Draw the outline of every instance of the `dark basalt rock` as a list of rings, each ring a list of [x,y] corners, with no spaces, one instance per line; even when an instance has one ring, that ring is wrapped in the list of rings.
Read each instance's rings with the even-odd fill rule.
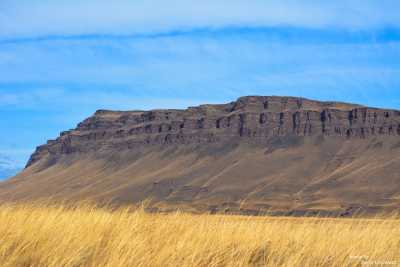
[[[63,154],[82,153],[95,150],[118,149],[134,149],[141,146],[176,144],[213,143],[233,139],[249,139],[255,142],[268,142],[278,136],[319,136],[347,138],[369,138],[379,135],[385,135],[400,136],[400,111],[371,108],[358,105],[334,102],[322,102],[293,97],[257,96],[240,97],[236,102],[218,105],[203,105],[182,110],[123,111],[117,111],[99,110],[91,117],[80,123],[76,129],[64,132],[55,140],[50,141],[37,149],[28,162],[27,167],[47,156],[56,157]]]

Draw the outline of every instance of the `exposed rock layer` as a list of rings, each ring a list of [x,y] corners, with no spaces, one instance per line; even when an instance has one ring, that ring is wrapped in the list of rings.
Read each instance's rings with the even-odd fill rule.
[[[258,97],[254,96],[239,98],[236,102],[220,105],[204,105],[183,110],[162,110],[121,112],[101,110],[96,112],[93,116],[80,123],[76,129],[62,133],[58,139],[38,148],[28,163],[28,167],[47,155],[54,156],[78,152],[87,152],[91,150],[108,149],[134,149],[139,146],[174,144],[207,143],[225,141],[234,138],[244,138],[253,139],[258,142],[265,142],[276,136],[337,136],[347,138],[368,138],[379,135],[400,135],[400,111],[369,108],[356,105],[332,102],[319,102],[306,99],[289,97]]]

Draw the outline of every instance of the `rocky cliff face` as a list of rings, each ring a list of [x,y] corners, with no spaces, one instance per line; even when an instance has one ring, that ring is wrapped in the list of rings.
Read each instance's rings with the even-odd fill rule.
[[[27,168],[44,157],[56,158],[62,154],[81,153],[98,150],[133,149],[144,146],[222,142],[233,139],[249,139],[256,142],[264,143],[276,136],[328,136],[344,138],[370,138],[376,136],[400,136],[400,111],[371,108],[351,104],[332,102],[319,102],[301,98],[287,97],[270,97],[250,96],[240,98],[236,101],[231,103],[218,105],[203,105],[182,110],[127,111],[126,112],[99,110],[91,117],[80,123],[76,129],[62,133],[60,137],[38,148],[27,164]]]

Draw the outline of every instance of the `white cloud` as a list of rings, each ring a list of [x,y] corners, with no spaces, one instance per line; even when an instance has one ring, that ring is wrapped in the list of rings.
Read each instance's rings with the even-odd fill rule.
[[[355,29],[375,28],[389,26],[400,27],[400,17],[398,13],[400,6],[398,0],[344,0],[340,1],[310,0],[299,1],[291,0],[278,0],[274,1],[258,0],[208,0],[198,1],[176,0],[138,0],[134,1],[124,0],[109,1],[105,0],[68,0],[53,1],[47,0],[2,0],[0,4],[0,38],[34,37],[52,35],[109,34],[126,34],[159,32],[206,27],[216,28],[234,26],[265,26],[288,25],[299,27],[311,27],[315,28],[336,27]]]
[[[21,159],[21,156],[20,154],[17,158],[11,156],[15,155],[15,152],[10,153],[10,155],[6,154],[2,154],[1,150],[0,152],[0,181],[7,178],[11,177],[17,174],[25,165],[25,161]],[[27,154],[23,154],[25,155],[22,155],[23,158],[27,158]]]
[[[12,149],[8,150],[0,149],[0,170],[15,170],[23,168],[29,156],[35,150],[31,149]]]

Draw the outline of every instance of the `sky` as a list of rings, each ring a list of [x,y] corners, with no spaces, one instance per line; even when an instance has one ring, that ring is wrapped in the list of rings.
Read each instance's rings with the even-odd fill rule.
[[[24,166],[35,147],[57,137],[61,131],[69,129],[99,109],[129,110],[163,108],[184,108],[204,103],[219,103],[228,102],[245,95],[282,95],[299,96],[322,100],[349,101],[371,106],[400,109],[400,2],[396,0],[313,1],[221,0],[186,1],[180,0],[119,0],[113,1],[95,0],[58,0],[1,0],[0,8],[0,179],[12,175]]]

